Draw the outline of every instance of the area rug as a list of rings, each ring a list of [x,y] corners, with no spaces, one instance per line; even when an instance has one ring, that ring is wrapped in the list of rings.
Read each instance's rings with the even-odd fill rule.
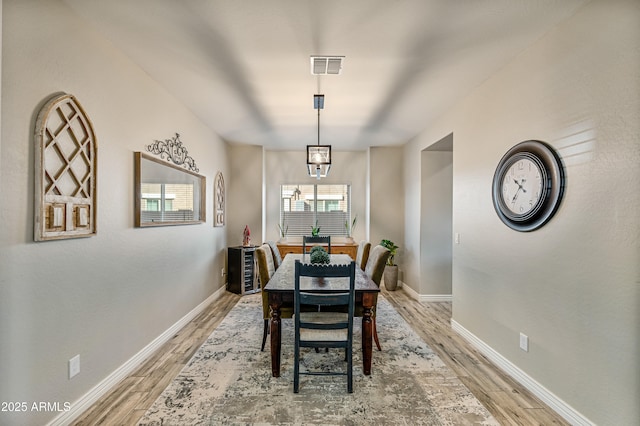
[[[214,331],[177,377],[163,392],[141,419],[138,425],[295,425],[310,424],[333,425],[495,425],[499,424],[453,373],[410,327],[383,297],[378,298],[377,325],[382,351],[373,350],[372,375],[364,376],[362,369],[361,344],[361,319],[356,320],[354,334],[354,393],[347,393],[346,376],[301,376],[299,394],[293,394],[293,322],[288,319],[282,320],[281,378],[271,377],[269,339],[264,352],[260,351],[262,335],[262,312],[260,294],[243,297]],[[333,349],[327,352],[303,351],[304,362],[301,369],[336,368],[338,364],[346,365],[343,351]]]

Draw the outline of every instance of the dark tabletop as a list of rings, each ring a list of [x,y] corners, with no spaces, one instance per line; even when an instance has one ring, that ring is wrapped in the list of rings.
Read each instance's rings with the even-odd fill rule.
[[[295,272],[295,261],[300,260],[304,263],[309,261],[309,255],[295,254],[290,253],[285,256],[282,263],[265,287],[264,291],[289,291],[293,292],[294,288]],[[349,283],[348,278],[323,278],[319,279],[307,277],[301,277],[301,290],[309,291],[316,290],[331,291],[348,289]],[[379,292],[379,288],[360,268],[356,267],[356,279],[355,286],[356,292]],[[330,254],[331,264],[349,264],[352,260],[349,255],[341,254]]]

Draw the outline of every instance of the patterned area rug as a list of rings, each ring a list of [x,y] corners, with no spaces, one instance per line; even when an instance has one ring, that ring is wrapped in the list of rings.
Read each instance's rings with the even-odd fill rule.
[[[269,339],[264,352],[260,351],[262,332],[262,315],[260,294],[243,297],[205,342],[178,376],[164,391],[140,421],[139,425],[266,425],[275,424],[296,425],[307,424],[340,425],[493,425],[499,424],[441,360],[418,336],[383,297],[379,297],[377,325],[382,351],[377,351],[374,344],[372,374],[366,377],[362,371],[361,344],[361,319],[356,319],[354,334],[354,393],[347,393],[346,376],[300,376],[300,393],[293,394],[293,320],[283,320],[281,378],[271,377]],[[343,351],[333,349],[328,353],[309,350],[303,352],[304,363],[301,369],[336,368],[336,364],[346,365]]]

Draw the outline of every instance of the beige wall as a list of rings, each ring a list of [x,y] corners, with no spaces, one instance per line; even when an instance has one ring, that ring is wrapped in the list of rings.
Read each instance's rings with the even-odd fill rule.
[[[358,215],[358,222],[353,237],[356,241],[367,239],[377,244],[383,237],[392,239],[402,246],[403,218],[402,171],[402,148],[372,148],[370,152],[362,151],[333,151],[333,164],[328,177],[318,180],[307,175],[304,151],[271,151],[252,146],[229,145],[231,177],[229,188],[232,195],[227,214],[229,222],[229,239],[230,244],[241,243],[242,229],[248,223],[252,232],[252,243],[257,244],[271,240],[277,241],[280,237],[278,229],[280,202],[280,186],[284,184],[300,183],[305,184],[351,184],[351,205],[352,215]],[[369,179],[370,168],[377,170]]]
[[[229,145],[229,164],[230,174],[227,187],[228,195],[227,214],[228,242],[230,246],[242,245],[245,226],[249,227],[251,234],[251,244],[260,245],[262,241],[263,226],[262,222],[263,150],[262,146],[246,145]]]
[[[399,279],[403,280],[402,269],[402,255],[404,251],[404,240],[403,236],[404,226],[404,216],[403,207],[404,203],[403,184],[403,150],[399,147],[372,147],[369,152],[370,162],[370,230],[369,241],[374,245],[379,244],[382,239],[389,239],[399,246],[395,261],[399,266],[400,274]]]
[[[226,248],[226,228],[213,228],[213,183],[216,172],[228,173],[225,144],[182,105],[105,40],[61,2],[54,0],[4,0],[2,6],[2,101],[0,189],[0,401],[74,402],[224,285],[220,274]],[[60,90],[75,95],[94,123],[98,149],[98,235],[90,238],[34,243],[33,238],[34,154],[33,141],[34,120],[44,99]],[[133,154],[157,139],[171,138],[177,131],[207,181],[207,223],[198,225],[134,229]],[[60,413],[1,413],[0,424],[42,425]],[[78,353],[81,359],[81,373],[69,381],[66,362]]]
[[[640,304],[639,267],[640,193],[640,2],[634,0],[592,1],[513,60],[405,147],[405,281],[411,284],[420,281],[421,242],[414,230],[420,225],[420,151],[453,132],[453,231],[460,233],[460,245],[453,245],[453,320],[576,412],[579,417],[603,425],[637,424],[640,414]],[[536,138],[550,143],[561,155],[567,173],[566,192],[558,213],[544,228],[523,234],[509,229],[496,216],[491,199],[491,183],[495,168],[503,154],[517,142]],[[519,349],[519,332],[529,335],[529,353]]]
[[[220,274],[227,246],[240,243],[244,224],[252,224],[252,240],[277,239],[278,185],[306,178],[303,152],[265,152],[255,147],[228,147],[172,97],[57,0],[3,0],[2,5],[2,112],[0,151],[0,335],[5,343],[0,346],[0,401],[75,401],[224,284]],[[422,151],[453,132],[453,231],[460,233],[462,243],[453,246],[453,320],[586,418],[598,424],[635,424],[640,415],[639,269],[638,265],[640,130],[640,4],[635,0],[595,0],[530,47],[435,122],[398,155],[395,148],[373,148],[366,152],[338,153],[328,181],[352,184],[353,210],[361,219],[355,239],[397,239],[405,282],[419,294],[432,291],[423,287],[422,178],[430,165],[422,160]],[[94,122],[98,139],[98,237],[34,244],[33,240],[33,126],[37,108],[48,95],[61,90],[75,94]],[[170,138],[177,130],[207,180],[207,223],[202,225],[143,229],[133,229],[133,153],[154,139]],[[524,234],[509,230],[497,219],[491,203],[491,177],[502,154],[517,142],[532,138],[548,141],[560,152],[567,170],[567,192],[557,215],[541,230]],[[218,170],[228,176],[228,227],[212,228],[212,184]],[[57,413],[31,413],[27,416],[0,414],[0,423],[44,424]],[[67,360],[81,354],[81,374],[68,381]],[[395,201],[379,208],[381,196],[399,185],[405,189],[392,194]],[[518,350],[519,331],[530,336],[530,352]],[[264,206],[259,214],[247,208],[245,202]],[[393,215],[398,209],[404,217],[396,221]],[[388,154],[398,161],[384,161]]]
[[[420,231],[420,281],[412,285],[418,284],[417,293],[427,300],[449,300],[452,292],[452,219],[453,175],[453,152],[449,150],[441,151],[430,149],[421,151]],[[452,135],[448,135],[447,139],[452,139]]]
[[[313,177],[307,175],[305,151],[265,151],[265,210],[266,216],[265,241],[270,240],[276,241],[280,238],[278,233],[280,185],[301,183],[306,184],[351,184],[351,203],[352,215],[358,215],[358,224],[353,236],[356,241],[365,238],[365,217],[366,205],[365,195],[367,183],[366,178],[366,151],[338,151],[334,148],[332,152],[332,165],[328,176],[319,181]]]

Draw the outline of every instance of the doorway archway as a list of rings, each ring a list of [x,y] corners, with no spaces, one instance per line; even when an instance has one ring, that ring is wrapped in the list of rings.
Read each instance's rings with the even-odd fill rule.
[[[420,288],[421,300],[428,301],[452,301],[452,264],[453,204],[453,132],[425,149],[421,153],[421,187],[420,218]]]

